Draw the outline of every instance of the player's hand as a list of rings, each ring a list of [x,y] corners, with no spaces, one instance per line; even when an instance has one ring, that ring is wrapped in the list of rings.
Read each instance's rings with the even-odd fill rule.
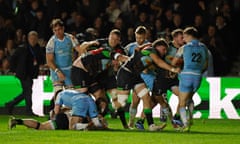
[[[167,77],[167,78],[171,78],[174,79],[177,75],[178,74],[170,71],[169,70]]]
[[[178,67],[174,68],[175,67],[171,68],[171,72],[176,73],[180,73],[181,71],[182,70]]]

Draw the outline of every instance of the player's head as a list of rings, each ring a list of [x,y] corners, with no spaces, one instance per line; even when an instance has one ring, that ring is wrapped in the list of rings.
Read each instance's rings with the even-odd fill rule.
[[[152,45],[153,47],[157,52],[160,57],[162,57],[166,55],[167,51],[169,46],[166,40],[162,38],[155,40]]]
[[[192,27],[188,27],[184,29],[183,33],[183,37],[185,42],[189,42],[193,39],[196,39],[198,36],[198,32],[196,28]]]
[[[52,27],[53,32],[57,38],[63,38],[64,34],[64,24],[62,20],[60,19],[53,19],[50,25],[51,29]]]
[[[109,45],[113,48],[120,44],[121,40],[121,34],[120,30],[116,29],[113,29],[109,34],[108,41]]]
[[[99,113],[101,115],[104,117],[107,113],[108,111],[108,101],[106,99],[102,98],[98,98],[95,102]]]
[[[182,46],[184,44],[183,35],[183,30],[178,28],[178,29],[173,30],[171,33],[172,39],[173,37],[173,42],[180,46]]]
[[[144,26],[138,26],[135,31],[135,38],[138,45],[142,45],[146,39],[147,37],[147,28]]]
[[[56,126],[57,126],[56,129],[64,130],[69,129],[69,123],[68,116],[64,113],[60,113],[56,115],[56,120],[55,118]]]
[[[95,40],[96,39],[98,34],[96,29],[91,27],[90,27],[86,29],[85,34],[85,40],[88,41]]]

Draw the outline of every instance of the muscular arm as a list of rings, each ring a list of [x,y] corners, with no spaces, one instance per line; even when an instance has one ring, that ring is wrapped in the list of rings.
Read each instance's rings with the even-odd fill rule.
[[[84,42],[80,45],[76,47],[76,51],[77,50],[79,55],[80,55],[87,52],[88,48],[92,46],[96,46],[100,44],[99,43],[98,41],[90,41],[88,42]]]
[[[59,70],[55,63],[54,58],[54,57],[53,53],[47,53],[46,56],[47,64],[49,68],[56,72],[60,80],[64,80],[65,78],[65,76],[60,69]]]
[[[117,56],[116,60],[120,62],[124,62],[130,59],[129,58],[129,57],[121,54]]]
[[[54,113],[55,115],[59,113],[60,113],[61,107],[60,105],[56,104],[55,103],[54,109]]]
[[[180,70],[178,67],[177,69],[169,65],[160,58],[159,57],[157,54],[153,53],[151,53],[150,56],[154,62],[157,66],[170,71],[175,73],[179,73],[180,71]]]
[[[53,71],[57,68],[54,60],[54,54],[52,53],[47,53],[46,55],[46,59],[48,67],[52,69]]]
[[[179,61],[182,61],[182,58],[174,57],[171,63],[173,66],[178,66]]]

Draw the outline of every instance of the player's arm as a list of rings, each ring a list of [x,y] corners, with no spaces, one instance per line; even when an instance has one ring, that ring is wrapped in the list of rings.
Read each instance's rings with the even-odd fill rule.
[[[67,34],[70,38],[73,46],[75,50],[79,53],[81,49],[78,41],[76,37],[71,34],[68,34],[67,32]]]
[[[57,67],[55,63],[54,56],[54,54],[52,53],[47,53],[46,56],[47,66],[53,70],[54,72],[57,68]]]
[[[139,45],[136,49],[135,47],[135,51],[139,51],[146,48],[151,47],[153,45],[151,43],[148,43],[144,44],[140,46]]]
[[[54,45],[55,47],[54,43],[54,39],[52,36],[51,38],[48,42],[46,46],[46,62],[48,67],[54,71],[58,68],[57,67],[55,63],[54,56]]]
[[[48,53],[46,54],[47,66],[55,72],[58,76],[60,80],[64,80],[65,78],[65,76],[60,69],[56,66],[54,58],[54,54],[52,53]]]
[[[175,66],[181,67],[181,66],[183,62],[182,56],[183,56],[184,47],[180,47],[177,52],[171,63],[174,67]]]
[[[46,46],[46,58],[47,66],[55,72],[58,76],[60,80],[64,80],[65,78],[65,76],[57,66],[56,66],[54,58],[54,43],[53,36],[49,41]]]
[[[57,104],[55,104],[54,109],[54,115],[58,114],[59,112],[60,114],[61,109],[61,105]]]
[[[80,55],[87,52],[88,51],[90,47],[94,46],[98,46],[100,43],[99,42],[95,40],[96,41],[92,41],[84,42],[80,45],[78,50],[77,50],[79,55]]]
[[[114,59],[120,62],[120,63],[123,62],[130,60],[129,59],[129,57],[125,55],[118,53],[117,52],[114,56]]]
[[[178,68],[176,68],[168,64],[160,58],[157,54],[153,53],[152,52],[149,56],[151,57],[153,61],[157,66],[167,70],[175,73],[179,73],[180,71],[180,69]]]

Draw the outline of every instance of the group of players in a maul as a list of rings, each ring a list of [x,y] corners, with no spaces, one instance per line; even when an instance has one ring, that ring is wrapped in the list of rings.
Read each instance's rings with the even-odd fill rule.
[[[62,20],[56,19],[52,21],[52,29],[54,34],[50,39],[46,46],[46,54],[47,64],[50,70],[51,78],[53,82],[55,93],[53,100],[53,108],[50,113],[50,120],[42,123],[32,119],[19,119],[12,116],[9,120],[9,128],[11,129],[17,125],[22,125],[40,130],[55,130],[60,129],[81,130],[110,129],[104,117],[109,111],[109,102],[120,120],[124,129],[136,129],[145,130],[144,121],[146,119],[149,131],[162,131],[166,126],[168,118],[171,121],[173,128],[182,132],[188,132],[193,123],[193,114],[194,104],[192,99],[193,95],[198,89],[201,83],[202,75],[207,68],[208,58],[208,51],[205,45],[197,39],[198,31],[193,27],[188,27],[184,29],[177,29],[171,32],[172,39],[168,40],[160,38],[151,43],[147,39],[147,29],[143,26],[138,26],[135,31],[135,42],[130,43],[124,48],[121,47],[121,34],[119,30],[113,29],[109,34],[108,39],[100,39],[79,43],[74,36],[64,32],[64,26]],[[166,98],[167,90],[171,90],[178,98],[178,106],[174,116]],[[154,124],[154,120],[152,114],[152,109],[158,104],[160,104],[160,125]],[[143,109],[141,117],[136,123],[134,121],[140,100],[143,102]],[[125,109],[130,92],[132,93],[131,103],[129,109],[129,121],[127,122],[125,115]],[[78,55],[72,63],[72,46],[78,53]]]

